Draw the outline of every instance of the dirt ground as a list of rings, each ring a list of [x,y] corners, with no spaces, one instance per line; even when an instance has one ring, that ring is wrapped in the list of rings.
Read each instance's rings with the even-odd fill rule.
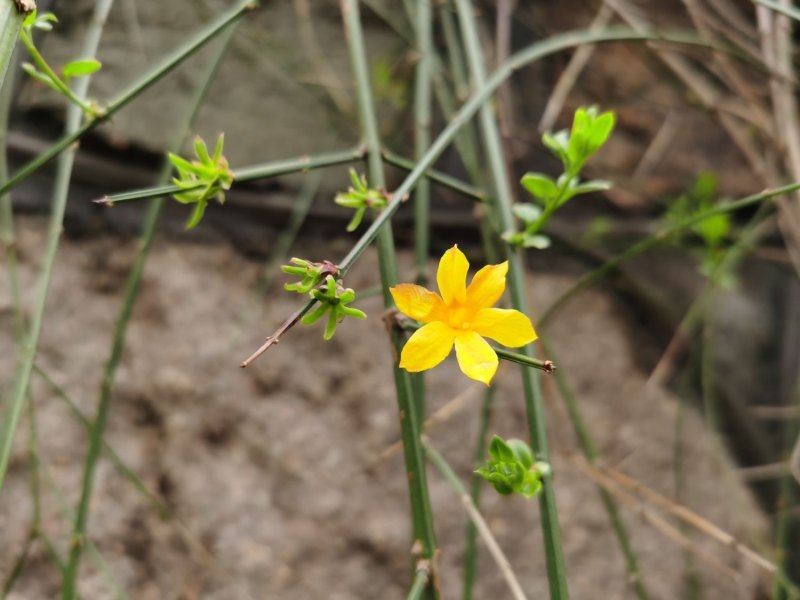
[[[112,402],[107,442],[172,513],[167,519],[106,459],[98,470],[88,535],[108,567],[100,568],[92,552],[86,552],[80,586],[83,599],[117,598],[114,581],[134,599],[352,599],[403,598],[407,592],[409,559],[408,501],[401,455],[380,461],[376,457],[399,437],[388,350],[378,297],[363,301],[368,320],[343,324],[332,341],[324,344],[320,327],[298,327],[249,370],[237,365],[299,303],[296,296],[277,290],[258,302],[252,292],[263,265],[223,245],[195,244],[189,235],[156,243],[130,328]],[[595,438],[608,463],[672,498],[675,494],[674,441],[678,400],[666,390],[646,390],[637,355],[647,343],[647,333],[610,294],[585,292],[562,313],[550,330],[560,366],[569,376]],[[62,242],[50,295],[37,364],[74,399],[85,413],[92,415],[124,283],[137,242],[108,236]],[[594,486],[575,465],[576,443],[553,382],[544,380],[556,486],[572,596],[577,600],[633,598],[620,553]],[[696,413],[689,409],[684,419],[685,501],[688,506],[747,543],[759,548],[766,535],[765,520],[727,460],[721,462]],[[68,531],[60,502],[75,506],[86,447],[85,431],[41,377],[34,376],[33,395],[38,421],[43,477],[43,528],[65,552]],[[484,513],[530,598],[545,598],[547,589],[536,502],[504,498],[486,490]],[[459,373],[453,357],[429,374],[429,413],[461,394],[464,407],[429,433],[433,442],[467,482],[482,390]],[[686,553],[638,515],[622,510],[654,599],[686,598]],[[686,532],[703,556],[692,559],[707,599],[758,598],[762,574],[732,551],[691,531]],[[0,496],[0,577],[5,577],[26,536],[31,515],[25,447],[28,425],[23,421],[7,485]],[[429,473],[440,547],[444,598],[459,598],[465,516],[458,498],[433,469]],[[525,438],[526,427],[517,365],[506,365],[500,374],[491,432]],[[11,598],[31,600],[55,598],[60,576],[38,544]],[[30,302],[45,234],[42,220],[19,220],[23,285]],[[0,288],[0,379],[7,387],[13,365],[9,287],[4,275]],[[575,280],[567,275],[531,272],[529,286],[537,313]],[[477,598],[512,597],[485,547],[481,544]],[[345,281],[363,290],[377,283],[376,255],[369,251]],[[337,259],[352,243],[344,239],[294,249],[297,256]],[[410,256],[402,256],[401,277],[411,279]]]

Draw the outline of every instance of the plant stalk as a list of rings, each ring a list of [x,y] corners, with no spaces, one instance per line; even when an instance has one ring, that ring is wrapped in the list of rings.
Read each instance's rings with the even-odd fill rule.
[[[275,161],[259,165],[255,165],[236,169],[232,172],[235,183],[243,183],[283,175],[317,169],[325,167],[353,163],[364,158],[364,148],[359,146],[355,148],[310,156],[306,155],[292,159]],[[201,183],[193,188],[181,188],[175,185],[164,185],[111,195],[95,200],[97,204],[112,205],[127,202],[148,199],[168,197],[177,192],[198,189],[205,185]]]
[[[77,508],[73,531],[73,539],[62,590],[62,599],[71,600],[76,596],[76,586],[83,544],[85,536],[97,463],[104,447],[104,435],[116,373],[122,354],[128,325],[138,293],[145,266],[154,237],[164,200],[154,200],[148,212],[138,252],[126,283],[122,307],[116,323],[110,351],[103,377],[98,401],[96,418],[91,428],[89,446],[85,462],[81,496]],[[219,31],[221,39],[217,53],[210,62],[206,73],[177,131],[173,148],[179,150],[188,134],[233,36],[242,14]],[[171,169],[169,161],[165,161],[161,176],[162,181],[169,177]]]
[[[551,476],[542,480],[542,492],[539,496],[543,537],[551,600],[567,600],[569,596],[554,488]],[[502,231],[513,230],[515,225],[511,208],[513,200],[508,180],[501,137],[490,104],[483,104],[480,110],[480,124],[497,195],[493,208]],[[521,369],[528,424],[532,448],[537,459],[546,463],[550,462],[542,394],[538,374],[530,369]],[[480,89],[486,85],[484,61],[470,0],[456,0],[468,62],[475,83]],[[504,248],[509,267],[509,284],[512,308],[527,313],[527,301],[525,289],[525,273],[521,253],[504,244]],[[533,359],[533,350],[531,346],[522,347],[522,355]]]
[[[438,552],[428,491],[423,450],[419,436],[421,415],[417,415],[411,378],[408,372],[400,368],[394,359],[393,369],[406,467],[408,475],[412,522],[413,543],[421,546],[420,556],[433,565]],[[385,186],[381,148],[368,71],[358,0],[342,0],[341,4],[357,92],[360,117],[366,143],[370,186]],[[380,274],[383,291],[384,304],[388,309],[394,306],[389,288],[397,283],[396,260],[391,223],[386,219],[377,231]],[[434,600],[439,598],[437,575],[434,568],[429,582],[424,588],[422,597]],[[403,345],[401,332],[392,327],[390,334],[395,358],[399,356]]]

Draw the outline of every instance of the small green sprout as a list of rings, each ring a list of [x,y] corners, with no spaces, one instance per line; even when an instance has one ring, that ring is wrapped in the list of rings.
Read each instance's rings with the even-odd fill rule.
[[[33,63],[23,63],[22,68],[30,76],[46,85],[81,108],[88,117],[95,118],[102,116],[104,111],[96,102],[84,100],[76,96],[69,85],[71,79],[92,74],[101,69],[101,63],[94,58],[80,59],[71,62],[64,66],[62,70],[63,79],[53,70],[35,46],[33,35],[33,30],[46,31],[51,31],[54,23],[58,23],[57,17],[51,12],[40,14],[34,9],[24,18],[20,32],[20,38],[31,56]]]
[[[311,290],[310,296],[320,304],[316,309],[302,318],[301,323],[305,325],[310,325],[315,323],[328,312],[328,318],[323,336],[326,341],[332,338],[339,323],[347,317],[366,319],[366,313],[346,305],[355,300],[356,296],[354,290],[342,287],[332,275],[326,275],[326,284],[319,288]]]
[[[178,176],[172,179],[173,183],[184,190],[173,195],[176,200],[185,204],[195,204],[195,208],[187,222],[186,228],[190,229],[196,226],[203,217],[208,201],[215,198],[222,205],[225,200],[224,191],[229,190],[233,182],[234,178],[227,161],[222,154],[224,143],[224,134],[220,134],[217,141],[213,156],[209,155],[208,149],[203,139],[197,136],[194,142],[194,148],[198,160],[190,161],[169,152],[169,159],[178,172]]]
[[[720,273],[718,269],[725,254],[725,243],[731,233],[732,225],[730,214],[716,214],[707,217],[692,225],[688,230],[703,241],[703,248],[696,253],[700,262],[700,270],[705,276],[719,279],[718,283],[723,287],[730,288],[736,284],[732,273]],[[711,210],[717,204],[717,179],[713,173],[701,173],[690,190],[671,203],[665,215],[665,221],[668,226],[674,226]],[[674,243],[679,244],[683,242],[684,236],[677,232],[673,237]]]
[[[283,286],[286,291],[292,291],[303,294],[309,293],[312,289],[316,287],[329,276],[336,278],[340,275],[338,267],[329,261],[314,262],[294,257],[290,259],[290,265],[284,265],[280,268],[283,272],[301,277],[300,281],[293,283],[288,283]]]
[[[357,209],[347,228],[348,233],[354,231],[360,224],[368,208],[376,209],[381,209],[387,206],[389,199],[385,191],[378,189],[372,189],[368,187],[366,177],[358,175],[354,169],[349,170],[352,185],[347,192],[339,193],[335,198],[335,203],[344,207]]]
[[[580,181],[579,174],[587,160],[606,143],[615,125],[614,112],[599,113],[597,106],[587,108],[579,108],[575,113],[571,131],[562,130],[554,134],[546,133],[542,136],[542,143],[562,162],[563,172],[556,180],[543,173],[531,172],[525,174],[521,181],[522,186],[536,199],[537,203],[518,203],[513,208],[514,214],[524,225],[522,232],[509,231],[503,234],[503,240],[516,247],[544,249],[550,246],[550,239],[540,232],[554,212],[575,196],[609,189],[611,184],[603,180]]]
[[[541,478],[550,474],[550,467],[547,463],[535,462],[532,451],[526,443],[518,439],[504,440],[495,434],[490,444],[489,449],[490,460],[474,472],[491,483],[497,492],[503,495],[518,493],[529,499],[539,494],[542,487]]]

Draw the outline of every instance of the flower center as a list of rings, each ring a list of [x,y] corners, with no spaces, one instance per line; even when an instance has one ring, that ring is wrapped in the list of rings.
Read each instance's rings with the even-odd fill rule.
[[[472,311],[462,305],[454,305],[448,312],[448,323],[452,328],[456,329],[469,330],[471,325],[470,320]]]

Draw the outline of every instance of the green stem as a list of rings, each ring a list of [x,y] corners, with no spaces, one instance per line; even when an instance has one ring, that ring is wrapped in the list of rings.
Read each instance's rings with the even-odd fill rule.
[[[46,75],[51,82],[54,89],[60,93],[76,106],[80,107],[83,112],[88,116],[97,117],[101,115],[102,111],[95,108],[87,101],[78,97],[72,90],[52,69],[38,50],[35,45],[30,33],[23,28],[20,33],[20,38],[38,69]]]
[[[210,40],[217,36],[225,27],[238,18],[246,11],[255,7],[258,0],[239,0],[234,6],[183,44],[152,68],[106,106],[103,114],[97,118],[88,120],[75,130],[64,135],[49,148],[25,165],[12,177],[0,186],[0,195],[14,188],[32,174],[90,131],[109,119],[120,110],[160,80]],[[88,77],[80,77],[79,82],[88,79]]]
[[[406,600],[418,600],[422,598],[425,589],[429,581],[430,577],[429,568],[418,568],[415,573],[413,583]]]
[[[263,164],[240,168],[232,171],[235,183],[243,183],[251,181],[338,165],[353,163],[364,158],[364,148],[359,146],[351,149],[320,154],[311,156],[307,155],[292,159],[275,161]],[[167,197],[177,192],[201,188],[205,184],[199,184],[194,188],[183,188],[173,185],[162,185],[150,188],[106,196],[95,201],[100,204],[109,205],[132,201]]]
[[[551,477],[543,478],[540,506],[544,546],[551,600],[567,600],[569,596],[555,495]],[[490,105],[484,103],[480,110],[480,123],[497,196],[494,212],[503,231],[514,229],[514,221],[511,208],[513,200],[506,172],[506,164],[499,131]],[[538,460],[549,463],[550,459],[547,438],[542,394],[539,379],[535,371],[523,368],[521,372],[528,424],[532,448]],[[470,70],[477,87],[482,88],[487,84],[483,56],[470,0],[456,0]],[[512,308],[527,313],[527,301],[525,287],[525,273],[521,254],[508,246],[503,246],[509,266],[509,284]],[[522,349],[522,354],[533,360],[533,347],[527,346]]]
[[[14,219],[11,194],[5,193],[0,195],[0,245],[2,245],[7,267],[14,322],[14,334],[15,342],[19,345],[24,337],[25,331],[25,319],[21,307],[21,299],[17,266],[16,238],[14,228]],[[7,145],[8,127],[10,111],[13,98],[14,84],[13,78],[8,78],[0,88],[0,185],[8,179]]]
[[[467,521],[463,573],[462,600],[472,600],[477,569],[477,527],[471,519]],[[475,470],[484,464],[487,450],[488,432],[494,395],[496,389],[493,385],[486,389],[481,410],[474,455],[474,464]],[[483,488],[483,478],[473,473],[470,488],[470,497],[476,509],[480,509],[481,492]]]
[[[89,447],[85,461],[82,487],[73,530],[73,539],[62,592],[63,600],[72,600],[75,596],[82,550],[82,541],[85,537],[96,467],[104,445],[104,435],[116,372],[121,358],[128,325],[138,293],[142,277],[164,201],[154,200],[148,212],[138,252],[126,283],[122,307],[116,322],[112,344],[102,380],[97,409],[97,415],[90,433]],[[220,30],[221,38],[216,55],[211,61],[193,99],[177,132],[173,148],[179,149],[192,125],[239,23],[239,17]],[[166,160],[161,175],[163,181],[167,178],[171,169]]]
[[[58,164],[54,189],[53,203],[45,264],[41,277],[40,291],[27,348],[18,385],[15,391],[20,399],[27,393],[47,297],[47,293],[60,238],[66,202],[68,197],[76,149],[72,147],[58,157]],[[97,0],[91,22],[85,38],[82,56],[89,58],[96,56],[103,28],[114,0]],[[65,134],[68,137],[79,130],[82,117],[82,107],[77,103],[67,107]],[[86,99],[91,76],[85,76],[73,82],[74,93],[78,98]],[[70,578],[70,572],[68,568],[63,581],[63,590],[72,590],[72,594],[63,596],[70,599],[74,598],[74,578]],[[73,548],[83,547],[83,540],[75,538],[73,542]],[[10,442],[14,435],[9,434],[6,443]]]
[[[437,170],[431,169],[424,173],[424,176],[430,180],[459,193],[469,198],[478,202],[487,202],[487,196],[483,190],[475,186],[465,182],[457,178]],[[416,165],[415,161],[405,158],[398,154],[384,148],[382,152],[383,158],[387,163],[404,170],[408,172],[412,171]]]
[[[49,286],[60,239],[75,152],[74,147],[60,156],[54,186],[52,206],[44,255],[38,288],[31,317],[31,325],[26,337],[20,346],[21,362],[17,370],[9,404],[0,452],[0,490],[2,490],[10,458],[12,446],[24,401],[27,395],[31,373],[41,331]],[[99,30],[104,22],[113,0],[98,0],[93,25],[97,30],[87,32],[83,55],[87,57],[94,56],[99,42]],[[67,110],[65,137],[69,137],[79,128],[82,112],[78,106],[70,105]],[[91,76],[79,78],[74,84],[75,94],[85,98]],[[9,190],[9,182],[2,186],[1,194]]]
[[[21,24],[25,15],[20,12],[14,0],[0,0],[0,87],[5,81],[5,77],[9,67],[19,33]]]
[[[423,450],[419,438],[420,424],[423,416],[416,413],[411,377],[394,362],[393,370],[410,495],[413,539],[421,544],[421,557],[432,563],[437,551],[437,547],[428,492]],[[370,185],[384,186],[384,178],[381,148],[369,79],[358,0],[343,0],[341,4],[358,98],[359,113],[366,143]],[[389,288],[397,283],[396,262],[392,230],[387,218],[374,230],[378,241],[379,265],[385,307],[392,307],[393,303]],[[402,333],[393,327],[390,334],[395,356],[399,356],[402,346]],[[431,584],[424,587],[424,597],[434,600],[439,598],[435,572]],[[375,221],[381,220],[382,214]]]
[[[631,544],[629,535],[619,512],[616,502],[611,494],[604,487],[597,485],[598,491],[624,558],[629,581],[633,587],[634,592],[639,600],[646,600],[650,597],[641,575],[636,554]],[[595,464],[600,457],[590,433],[574,394],[563,370],[556,370],[555,376],[558,389],[567,409],[568,415],[579,445],[584,456],[590,464]],[[545,339],[539,339],[548,355],[553,356],[553,349]]]
[[[432,90],[431,86],[432,48],[432,27],[433,21],[432,2],[428,0],[417,0],[416,5],[416,34],[419,57],[415,74],[414,108],[415,118],[415,160],[422,159],[430,144],[431,110]],[[416,186],[414,200],[415,217],[414,221],[415,241],[415,256],[417,271],[417,281],[424,285],[428,280],[427,268],[428,264],[430,225],[430,181],[424,177]]]
[[[107,455],[120,475],[129,481],[143,497],[147,499],[158,512],[162,518],[171,518],[172,516],[168,507],[151,491],[147,487],[131,468],[127,465],[107,442],[103,439],[103,450]],[[34,370],[60,399],[66,404],[72,414],[86,430],[91,435],[93,425],[66,391],[45,372],[39,367],[35,365]]]

